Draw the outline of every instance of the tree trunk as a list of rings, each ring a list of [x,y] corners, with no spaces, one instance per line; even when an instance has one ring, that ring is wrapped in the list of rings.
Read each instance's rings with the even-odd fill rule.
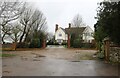
[[[26,29],[27,27],[27,26],[26,24],[22,35],[20,38],[19,44],[20,43],[21,43],[25,34]]]
[[[2,39],[3,44],[5,44],[4,40],[5,34],[3,34]]]
[[[26,42],[28,37],[28,32],[27,32],[25,37],[24,42]]]

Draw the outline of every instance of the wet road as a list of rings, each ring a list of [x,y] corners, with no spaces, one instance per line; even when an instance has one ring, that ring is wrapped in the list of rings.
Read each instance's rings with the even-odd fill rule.
[[[76,50],[72,50],[66,49],[62,47],[60,48],[51,48],[49,47],[44,50],[40,50],[24,51],[18,51],[16,52],[17,56],[8,58],[3,58],[3,75],[6,76],[117,76],[118,74],[118,69],[117,65],[107,64],[103,62],[105,61],[91,60],[75,60],[75,58],[73,59],[72,55],[74,55],[74,51],[76,52]],[[77,50],[77,51],[82,52],[85,50]],[[89,51],[88,49],[87,51]],[[86,50],[85,51],[86,53]],[[91,51],[92,53],[92,50]],[[40,55],[41,54],[43,55]]]

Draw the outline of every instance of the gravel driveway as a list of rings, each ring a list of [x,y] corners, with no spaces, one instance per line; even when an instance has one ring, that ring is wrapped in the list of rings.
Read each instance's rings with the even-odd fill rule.
[[[2,74],[3,72],[3,76],[117,76],[118,74],[118,69],[117,65],[107,64],[102,61],[96,60],[93,56],[92,58],[93,54],[97,51],[93,50],[87,50],[73,49],[69,49],[62,47],[50,47],[50,46],[45,49],[33,49],[17,51],[3,52],[6,53],[14,54],[17,56],[11,57],[7,57],[3,58],[3,63],[2,65],[3,69]],[[90,58],[87,58],[88,57]]]

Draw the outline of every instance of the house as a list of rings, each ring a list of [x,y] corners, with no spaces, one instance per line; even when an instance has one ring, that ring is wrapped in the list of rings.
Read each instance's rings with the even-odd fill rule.
[[[58,28],[58,24],[56,24],[55,35],[55,41],[61,44],[61,43],[66,42],[67,42],[68,38],[67,34],[66,33],[65,29],[64,29],[61,27]]]
[[[64,42],[68,43],[67,42],[68,38],[68,34],[69,34],[71,35],[69,36],[74,35],[75,38],[79,38],[85,43],[92,43],[93,39],[94,41],[93,34],[94,32],[93,31],[89,26],[83,27],[71,27],[71,25],[69,22],[69,27],[64,29],[65,28],[59,27],[58,28],[58,24],[56,24],[55,33],[55,41],[59,43],[60,44]]]

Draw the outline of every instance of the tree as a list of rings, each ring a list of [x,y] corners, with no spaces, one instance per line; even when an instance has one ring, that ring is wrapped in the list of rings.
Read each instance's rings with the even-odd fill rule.
[[[85,25],[85,23],[83,21],[82,17],[78,14],[76,15],[75,16],[72,21],[72,26],[76,27],[80,27]]]
[[[16,43],[19,41],[21,33],[22,33],[21,30],[22,30],[20,24],[18,23],[13,24],[11,26],[11,30],[9,34],[8,34],[11,39]]]
[[[43,40],[41,39],[45,38],[45,34],[47,29],[47,23],[46,18],[43,13],[39,10],[38,9],[29,7],[27,3],[22,3],[16,0],[15,2],[4,2],[6,1],[0,2],[0,25],[2,28],[2,40],[3,44],[4,42],[5,37],[10,38],[15,42],[17,43],[17,42],[21,43],[24,42],[28,44],[29,43],[35,38],[40,39],[38,40]]]
[[[120,44],[120,35],[119,37],[120,32],[119,31],[120,27],[119,23],[120,17],[120,1],[118,2],[111,2],[107,1],[109,2],[101,2],[99,5],[97,13],[97,18],[96,16],[97,20],[97,23],[94,25],[95,29],[95,36],[97,41],[101,41],[102,40],[106,37],[109,37],[111,40],[112,41],[117,44]]]
[[[24,3],[22,3],[16,0],[15,2],[6,2],[3,0],[4,1],[0,2],[0,24],[2,31],[2,42],[5,43],[4,40],[5,36],[9,34],[10,34],[11,28],[11,24],[10,23],[18,19],[21,14],[23,13],[24,9]]]
[[[42,12],[36,9],[33,15],[33,19],[34,21],[37,17],[37,19],[33,25],[30,31],[32,35],[32,37],[30,41],[37,40],[39,46],[37,47],[42,47],[43,38],[44,39],[46,39],[46,35],[47,25],[46,17],[44,16]],[[29,33],[29,35],[30,35],[30,34]]]
[[[33,35],[34,37],[34,33],[41,31],[43,32],[44,31],[45,32],[46,31],[47,23],[46,18],[41,11],[40,11],[36,9],[35,11],[33,10],[29,7],[30,8],[26,8],[25,12],[23,13],[20,19],[20,23],[21,23],[23,27],[23,31],[21,36],[20,39],[19,43],[23,42],[22,41],[26,42],[30,42],[33,37],[34,39]],[[29,39],[29,36],[31,36],[31,39]]]
[[[53,34],[52,32],[48,32],[47,34],[46,32],[47,40],[52,40],[54,35]]]
[[[30,35],[27,37],[31,38],[30,42],[31,40],[30,44],[31,49],[32,48],[36,47],[37,48],[42,47],[43,40],[46,39],[46,34],[40,30],[39,31],[35,31],[32,36],[32,39]],[[34,46],[33,47],[33,45],[34,45]]]
[[[24,37],[27,32],[28,34],[29,29],[30,31],[31,25],[29,26],[31,18],[32,18],[32,10],[30,8],[26,8],[24,12],[21,16],[20,19],[20,23],[22,24],[23,32],[22,30],[22,35],[21,35],[19,43],[21,43],[22,42]]]

